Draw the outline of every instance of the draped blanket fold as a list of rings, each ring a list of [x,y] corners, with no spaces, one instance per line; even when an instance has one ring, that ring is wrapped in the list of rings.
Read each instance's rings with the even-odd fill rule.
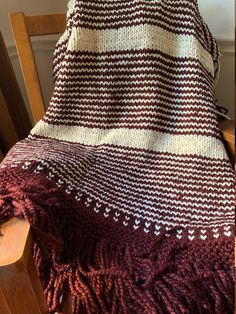
[[[34,260],[41,279],[51,313],[62,313],[65,299],[70,295],[72,313],[106,313],[119,314],[140,313],[176,314],[189,313],[218,314],[233,313],[234,282],[233,278],[234,214],[234,177],[232,168],[221,140],[216,113],[215,85],[219,72],[219,49],[214,38],[200,15],[197,0],[74,0],[69,3],[66,29],[55,47],[53,72],[55,83],[53,95],[45,116],[36,125],[26,139],[16,144],[0,165],[0,221],[13,216],[23,217],[30,223],[34,240]]]

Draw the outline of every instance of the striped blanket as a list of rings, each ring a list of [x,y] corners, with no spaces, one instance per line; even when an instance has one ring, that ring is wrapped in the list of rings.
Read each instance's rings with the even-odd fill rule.
[[[202,18],[196,0],[73,0],[69,3],[66,29],[55,47],[53,72],[55,85],[51,101],[45,116],[33,129],[27,138],[15,145],[0,166],[0,219],[15,216],[21,216],[28,220],[31,226],[34,240],[34,260],[39,273],[51,313],[62,313],[65,299],[71,294],[71,308],[73,313],[120,314],[139,313],[178,314],[186,313],[220,314],[233,313],[233,237],[234,215],[234,184],[233,171],[221,140],[216,112],[215,86],[218,74],[220,52],[216,42]]]

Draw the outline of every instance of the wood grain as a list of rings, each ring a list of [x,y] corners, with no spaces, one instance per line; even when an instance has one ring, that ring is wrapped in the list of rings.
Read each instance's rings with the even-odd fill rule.
[[[51,14],[49,15],[29,16],[25,16],[26,28],[27,26],[28,34],[29,36],[33,36],[50,35],[62,33],[65,31],[66,25],[66,14]]]
[[[32,241],[29,224],[25,220],[17,218],[13,218],[2,224],[1,224],[0,251],[0,286],[1,292],[0,297],[4,307],[5,313],[9,309],[11,313],[18,314],[31,314],[48,313],[48,310],[40,281],[33,262],[32,253]],[[1,314],[5,314],[3,311]]]
[[[231,120],[227,120],[220,123],[220,128],[224,142],[226,150],[227,150],[229,157],[233,165],[234,165],[235,161],[235,121]]]
[[[1,289],[0,287],[0,313],[3,314],[12,314],[9,307],[8,306],[8,305]]]
[[[35,60],[32,48],[31,41],[30,37],[36,36],[58,34],[64,32],[66,25],[66,14],[56,14],[37,16],[25,16],[23,12],[9,13],[9,17],[12,28],[15,41],[22,71],[27,92],[33,117],[34,123],[37,123],[43,116],[45,112],[45,106]]]
[[[17,50],[21,67],[26,88],[28,96],[34,123],[37,123],[43,116],[45,112],[45,107],[37,70],[30,39],[28,33],[25,21],[25,17],[23,13],[13,13],[9,15],[12,28]]]
[[[29,248],[31,243],[26,243],[31,241],[29,233],[30,228],[28,223],[24,219],[16,218],[12,218],[6,222],[1,224],[0,250],[1,253],[0,258],[0,276],[6,276],[10,275],[13,270],[13,274],[17,273],[23,269],[21,269],[22,261],[22,257],[26,258],[29,256],[25,255],[26,251],[26,244]]]
[[[232,144],[234,143],[235,139],[235,121],[231,120],[226,120],[220,124],[220,128],[224,136],[224,140]]]

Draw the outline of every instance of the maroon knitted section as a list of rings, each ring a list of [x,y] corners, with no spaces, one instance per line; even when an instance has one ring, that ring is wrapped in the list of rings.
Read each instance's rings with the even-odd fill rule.
[[[233,297],[234,293],[233,276],[233,254],[234,246],[233,239],[217,239],[212,238],[204,242],[184,240],[178,240],[173,234],[173,230],[161,235],[156,239],[147,235],[135,234],[125,227],[118,230],[114,221],[106,221],[90,213],[83,199],[78,203],[74,201],[73,195],[69,195],[59,188],[50,180],[45,180],[45,173],[35,176],[37,164],[33,163],[21,176],[11,171],[6,171],[0,180],[5,183],[1,189],[0,214],[1,220],[13,215],[23,217],[30,223],[35,243],[34,252],[34,259],[41,278],[48,304],[52,313],[62,311],[65,298],[70,294],[72,299],[72,313],[79,313],[190,313],[233,313]]]

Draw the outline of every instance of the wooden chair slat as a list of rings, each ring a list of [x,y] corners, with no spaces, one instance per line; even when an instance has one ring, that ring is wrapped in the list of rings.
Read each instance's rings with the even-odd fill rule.
[[[227,152],[233,166],[234,166],[235,162],[235,121],[231,120],[227,120],[220,123],[220,128],[222,136],[224,141],[223,141]]]
[[[66,15],[64,14],[50,14],[52,15],[31,16],[25,16],[25,21],[29,36],[35,36],[48,35],[59,34],[64,32],[66,27]]]
[[[34,122],[37,123],[43,116],[45,112],[45,107],[39,79],[32,47],[31,42],[29,37],[25,20],[25,15],[20,12],[18,13],[13,13],[9,15],[10,21],[12,28],[17,50],[22,71],[29,100]]]
[[[32,253],[32,242],[29,223],[21,219],[13,218],[5,223],[1,223],[1,231],[4,236],[0,236],[0,312],[5,314],[12,313],[24,314],[27,313],[48,313],[48,308],[46,304],[41,284],[33,262]],[[28,96],[33,117],[35,123],[42,118],[45,112],[45,108],[35,60],[30,39],[30,36],[49,35],[62,33],[65,29],[66,23],[66,14],[59,14],[43,16],[25,16],[22,12],[9,14],[9,17],[13,32],[22,71]],[[6,106],[3,105],[4,115],[0,113],[0,128],[1,126],[1,117],[5,117]],[[70,313],[69,309],[66,313]]]
[[[223,133],[224,137],[224,139],[228,142],[232,144],[234,144],[235,140],[235,121],[231,120],[225,120],[227,121],[223,121],[220,125],[221,132]]]

